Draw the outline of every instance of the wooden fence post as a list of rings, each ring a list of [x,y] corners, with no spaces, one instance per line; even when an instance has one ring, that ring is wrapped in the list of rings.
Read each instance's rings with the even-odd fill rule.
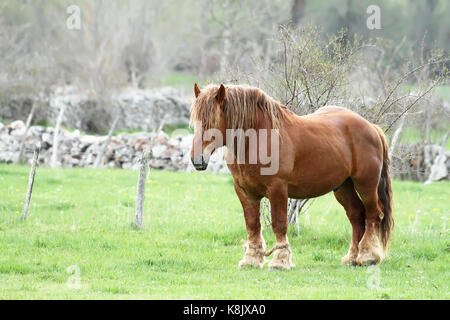
[[[58,157],[59,137],[59,133],[62,121],[63,121],[63,116],[66,108],[66,104],[61,102],[60,109],[57,120],[55,130],[54,128],[53,144],[52,149],[51,164],[50,162],[51,167],[56,167],[58,162]]]
[[[39,156],[40,149],[37,145],[34,149],[34,153],[33,157],[32,164],[29,176],[28,188],[26,196],[24,208],[21,216],[21,220],[25,220],[27,216],[29,208],[32,192],[33,187],[36,168]]]
[[[148,162],[150,155],[150,151],[143,151],[143,152],[139,160],[139,164],[140,164],[138,181],[137,186],[136,198],[136,202],[135,219],[133,224],[137,229],[141,229],[143,221],[144,206],[145,192],[145,185],[148,167]]]
[[[20,164],[23,154],[25,148],[27,135],[33,119],[36,108],[37,102],[32,102],[32,107],[25,126],[25,130],[23,135],[21,138],[20,146],[18,154],[16,161],[16,163]]]
[[[98,154],[94,164],[94,168],[96,169],[100,166],[107,149],[110,143],[112,136],[113,135],[118,122],[120,119],[120,114],[118,117],[117,115],[113,122],[106,138],[100,150],[100,153]]]

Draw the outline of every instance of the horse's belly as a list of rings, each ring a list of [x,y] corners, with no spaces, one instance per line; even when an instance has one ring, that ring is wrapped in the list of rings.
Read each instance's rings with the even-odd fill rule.
[[[320,175],[305,175],[298,178],[297,182],[292,181],[288,185],[288,193],[290,198],[304,199],[317,197],[325,194],[336,189],[349,178],[349,173],[345,170],[336,170],[331,173]]]
[[[327,186],[318,188],[314,188],[314,189],[290,185],[289,184],[288,190],[288,194],[289,198],[298,199],[304,199],[318,197],[323,195],[333,190],[336,187]]]

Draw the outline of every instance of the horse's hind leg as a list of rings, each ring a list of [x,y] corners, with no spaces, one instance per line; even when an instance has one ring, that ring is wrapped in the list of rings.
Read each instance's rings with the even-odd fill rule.
[[[334,193],[337,200],[344,208],[352,226],[352,238],[348,252],[341,260],[342,263],[347,264],[356,264],[356,259],[358,255],[358,245],[365,231],[365,215],[364,213],[365,209],[363,204],[355,191],[352,180],[348,178]]]
[[[262,268],[266,261],[265,256],[265,250],[266,250],[264,238],[262,236],[262,231],[260,221],[260,199],[249,196],[245,191],[235,184],[235,189],[243,208],[246,225],[248,240],[244,246],[245,253],[243,259],[238,263],[238,267],[251,266]]]
[[[287,270],[295,266],[292,262],[292,253],[287,236],[288,223],[287,220],[287,204],[288,198],[287,185],[279,184],[281,185],[273,185],[269,191],[268,196],[271,207],[272,228],[276,238],[276,243],[271,252],[273,252],[273,258],[268,264],[269,269],[285,269]]]
[[[375,172],[373,175],[362,178],[355,178],[354,180],[355,188],[359,195],[365,208],[366,226],[364,234],[359,244],[358,248],[359,252],[355,262],[359,265],[367,265],[380,263],[383,258],[383,251],[379,240],[380,226],[383,218],[382,207],[381,209],[377,191],[379,179],[373,177],[379,177],[379,172]]]

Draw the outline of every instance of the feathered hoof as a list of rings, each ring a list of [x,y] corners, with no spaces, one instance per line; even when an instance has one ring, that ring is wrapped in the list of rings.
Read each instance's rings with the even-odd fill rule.
[[[295,267],[295,265],[292,261],[292,253],[289,247],[287,245],[287,247],[274,250],[274,256],[272,260],[270,261],[268,266],[269,270],[288,270],[294,267]]]
[[[266,262],[265,255],[265,246],[262,244],[258,246],[250,245],[247,242],[244,246],[245,253],[243,258],[240,262],[239,260],[238,266],[239,268],[250,267],[263,268],[263,267]]]
[[[254,257],[244,256],[244,258],[243,259],[239,261],[238,266],[240,268],[252,267],[259,268],[263,268],[264,265],[266,261],[265,262],[265,258],[261,259]]]
[[[357,254],[349,252],[343,257],[342,256],[341,262],[342,264],[349,265],[356,265]]]
[[[360,251],[355,261],[358,266],[364,266],[373,265],[381,263],[381,262],[383,258],[383,254],[381,248],[374,248],[370,251],[360,250]]]

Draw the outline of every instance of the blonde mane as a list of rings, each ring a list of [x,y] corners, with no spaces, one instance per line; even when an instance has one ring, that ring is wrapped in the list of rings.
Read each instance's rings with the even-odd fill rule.
[[[285,115],[288,109],[277,101],[273,99],[261,90],[257,88],[240,85],[227,85],[225,98],[223,104],[224,115],[226,119],[227,129],[241,129],[245,130],[256,127],[258,120],[257,110],[260,110],[273,129],[279,128],[280,122]],[[216,97],[219,87],[216,85],[209,85],[202,89],[200,94],[192,105],[190,122],[191,126],[197,121],[200,121],[204,130],[211,128],[217,128],[220,118],[220,113],[217,107]]]

